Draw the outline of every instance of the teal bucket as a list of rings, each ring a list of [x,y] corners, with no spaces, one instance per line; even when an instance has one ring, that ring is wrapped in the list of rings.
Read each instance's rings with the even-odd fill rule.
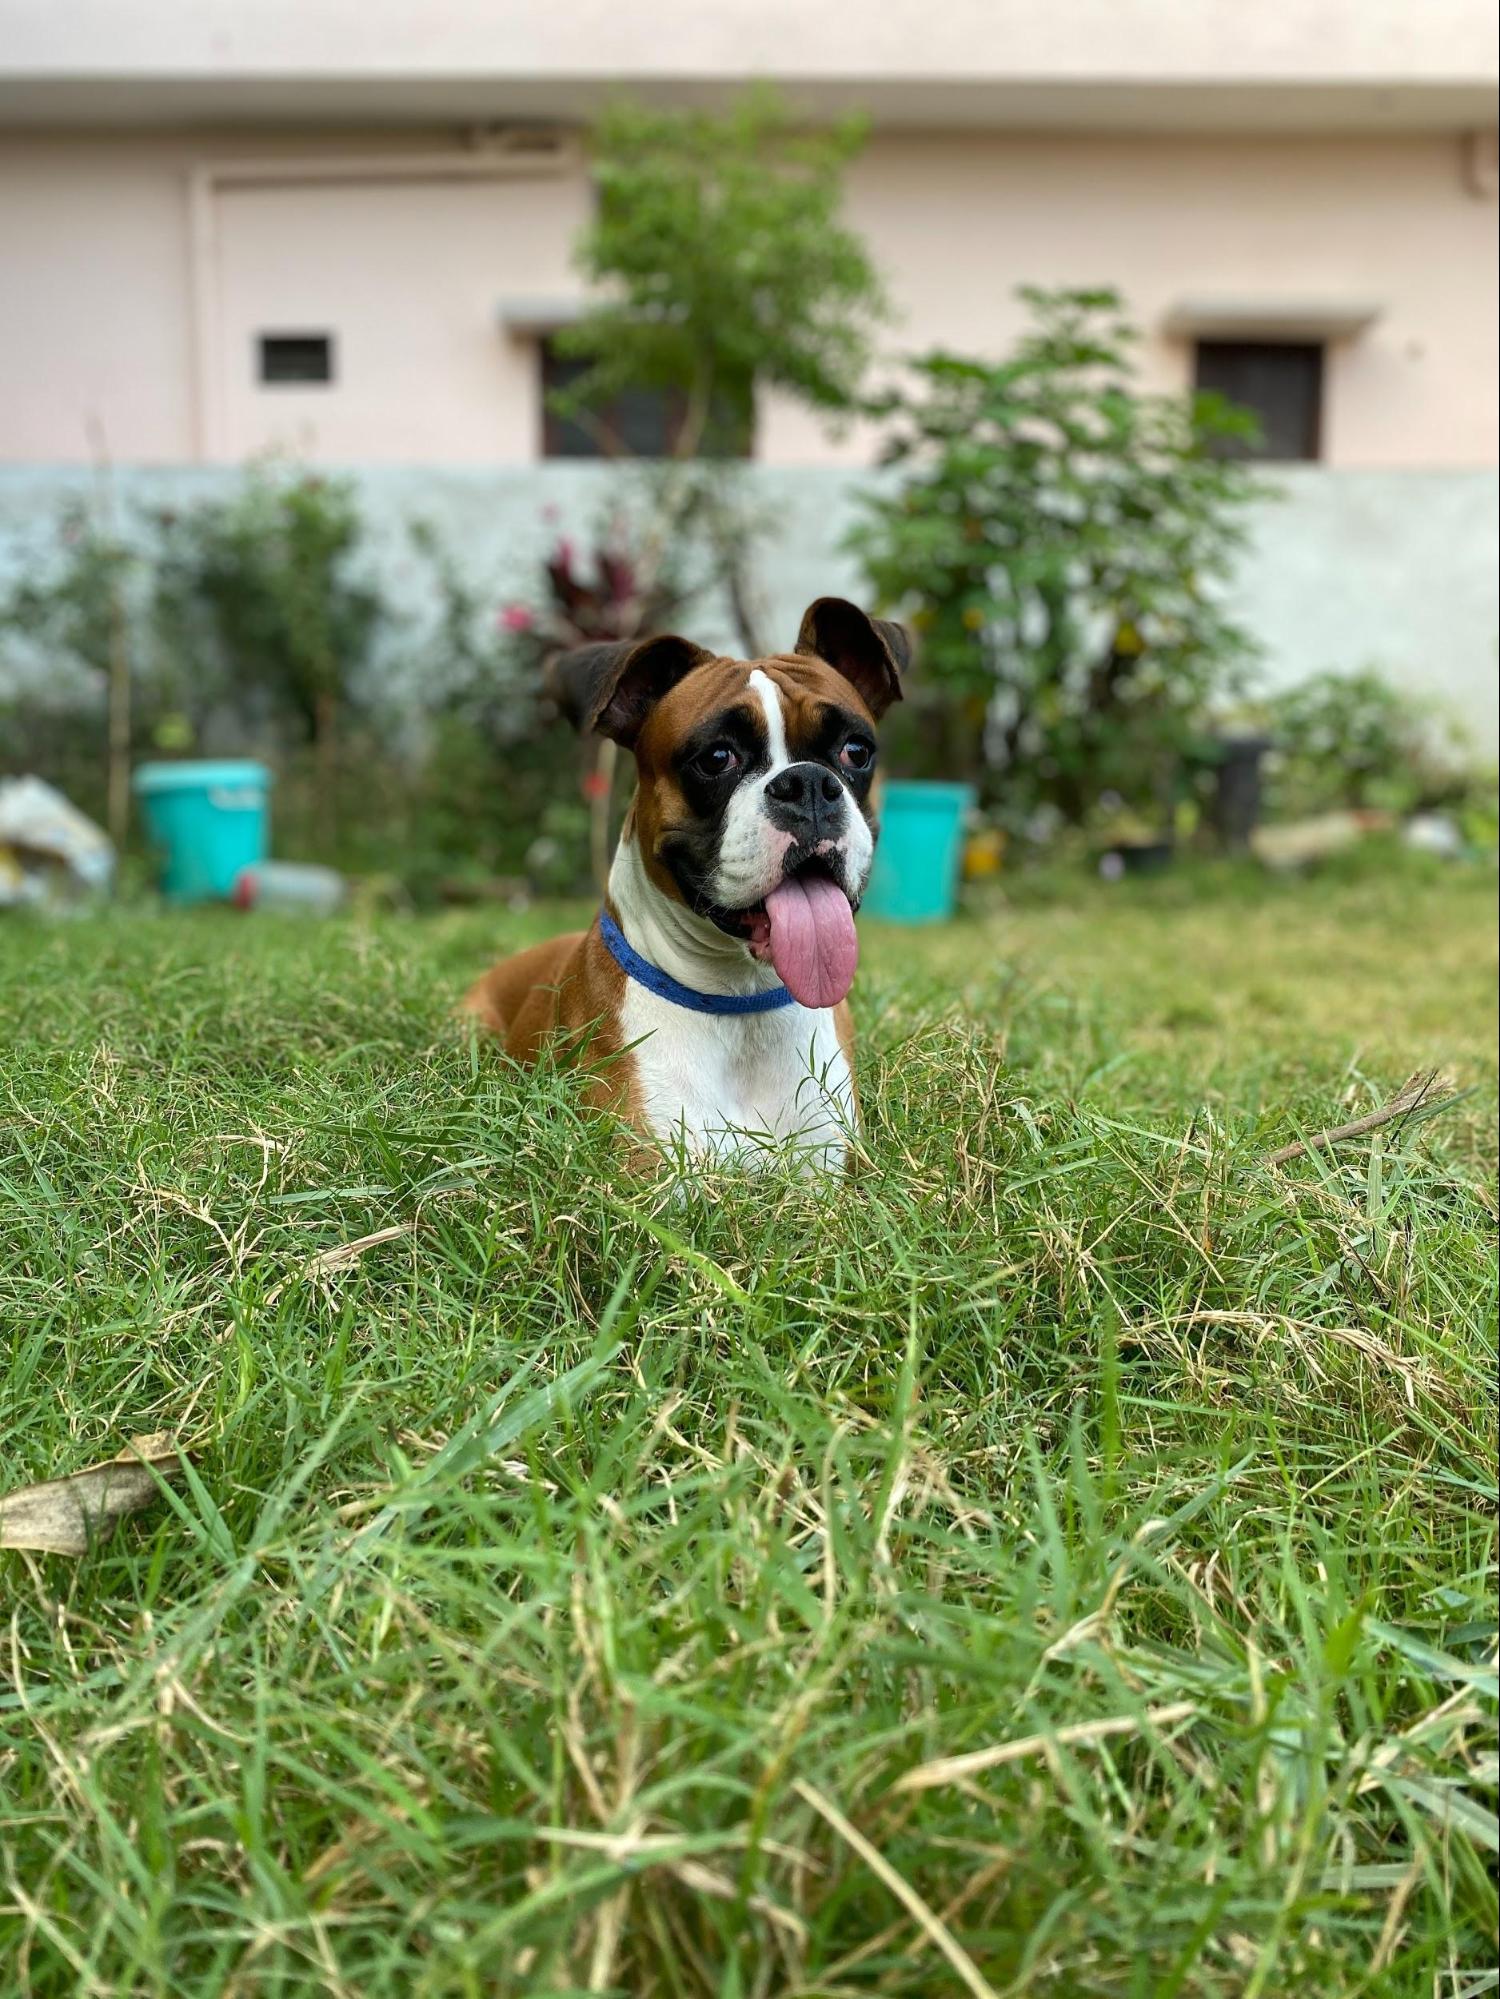
[[[963,844],[964,816],[973,803],[973,790],[965,784],[916,781],[892,781],[885,784],[880,805],[880,835],[870,882],[861,908],[875,920],[917,925],[951,918],[955,912]]]
[[[160,853],[160,888],[167,901],[182,904],[229,898],[240,871],[266,860],[269,840],[268,795],[272,776],[264,766],[250,761],[186,762],[144,764],[134,772],[133,787],[140,804],[149,842]]]

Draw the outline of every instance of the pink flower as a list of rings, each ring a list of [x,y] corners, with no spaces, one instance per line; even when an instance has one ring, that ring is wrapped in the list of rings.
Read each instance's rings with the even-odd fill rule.
[[[608,778],[601,771],[591,771],[582,778],[582,791],[585,798],[592,802],[609,796],[610,786]]]
[[[520,603],[512,603],[503,607],[499,615],[498,623],[501,629],[509,632],[518,633],[532,630],[536,623],[534,612],[527,606]]]

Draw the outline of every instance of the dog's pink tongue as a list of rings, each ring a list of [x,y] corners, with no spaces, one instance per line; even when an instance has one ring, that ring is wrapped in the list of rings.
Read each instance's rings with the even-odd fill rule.
[[[770,926],[769,953],[778,975],[797,1001],[807,1008],[824,1009],[840,1003],[851,987],[857,963],[858,946],[851,906],[842,889],[826,877],[816,876],[804,879],[787,879],[767,895],[765,907]]]

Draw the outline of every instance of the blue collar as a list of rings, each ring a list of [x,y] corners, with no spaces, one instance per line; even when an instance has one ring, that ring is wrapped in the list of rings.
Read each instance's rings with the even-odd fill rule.
[[[700,992],[682,984],[638,954],[628,942],[609,912],[601,910],[598,921],[600,933],[607,949],[626,975],[663,999],[691,1011],[712,1015],[752,1015],[773,1011],[794,1003],[794,996],[784,985],[746,994],[717,994]]]

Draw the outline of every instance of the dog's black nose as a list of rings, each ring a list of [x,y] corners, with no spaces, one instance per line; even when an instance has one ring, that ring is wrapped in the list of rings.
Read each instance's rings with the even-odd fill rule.
[[[765,794],[776,802],[813,817],[817,816],[820,807],[838,802],[842,788],[838,777],[825,767],[811,762],[788,765],[768,780],[765,786]]]

